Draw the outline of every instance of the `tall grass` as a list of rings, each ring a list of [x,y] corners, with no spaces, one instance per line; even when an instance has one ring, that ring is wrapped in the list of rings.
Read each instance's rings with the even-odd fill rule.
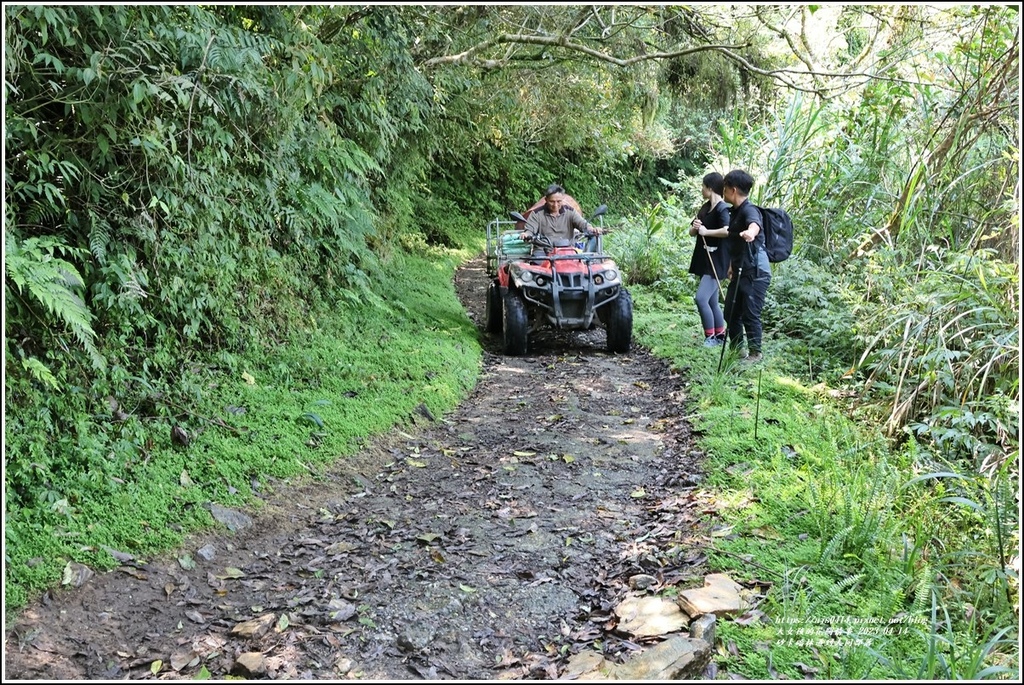
[[[751,536],[715,543],[727,555],[714,558],[722,568],[748,557],[771,569],[778,581],[768,605],[773,612],[805,617],[841,614],[902,621],[899,634],[872,636],[870,643],[824,656],[829,677],[987,678],[1019,671],[1019,505],[1008,484],[1019,484],[1019,264],[1005,246],[1019,244],[1019,208],[1013,180],[1019,177],[1019,136],[997,121],[943,116],[950,99],[938,90],[879,81],[848,98],[824,103],[797,95],[769,127],[750,122],[742,107],[720,124],[716,167],[745,167],[757,180],[754,201],[786,206],[796,225],[795,256],[775,267],[764,314],[770,382],[757,386],[761,409],[780,424],[777,432],[762,424],[759,440],[753,440],[753,387],[744,368],[730,366],[716,374],[714,361],[662,330],[668,311],[689,312],[674,280],[660,280],[636,293],[638,334],[681,366],[711,377],[694,384],[698,426],[716,487],[752,489],[755,503],[745,511],[724,513],[759,530],[775,525],[786,534],[767,559]],[[849,443],[824,427],[846,425],[847,418],[856,421],[859,438]],[[848,414],[841,419],[811,409],[836,403]],[[779,388],[784,375],[802,392],[791,397]],[[729,468],[749,462],[740,479],[727,476]]]
[[[877,425],[855,421],[824,384],[813,385],[794,371],[787,358],[793,343],[780,338],[768,346],[762,374],[736,363],[717,368],[718,352],[699,347],[673,328],[681,312],[657,285],[635,288],[635,331],[641,341],[688,373],[692,425],[705,455],[705,490],[695,496],[714,505],[716,522],[732,530],[728,537],[709,537],[704,544],[712,568],[742,581],[754,578],[772,585],[758,608],[767,616],[761,623],[723,621],[719,631],[723,644],[735,643],[737,648],[719,659],[721,669],[748,677],[803,677],[802,664],[814,664],[827,679],[969,678],[1012,677],[1019,669],[1016,554],[1020,546],[1008,463],[995,478],[944,460],[923,442],[912,439],[899,446],[879,433]],[[685,309],[679,327],[697,323],[697,313]]]

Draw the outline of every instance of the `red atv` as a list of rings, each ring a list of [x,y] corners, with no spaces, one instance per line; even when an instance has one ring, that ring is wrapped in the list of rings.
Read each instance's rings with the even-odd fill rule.
[[[602,235],[584,235],[571,244],[555,244],[541,235],[531,245],[519,238],[526,217],[517,212],[511,212],[512,221],[494,220],[487,225],[487,272],[491,280],[487,291],[485,327],[488,332],[502,334],[504,354],[526,355],[530,333],[546,325],[565,330],[588,330],[600,322],[607,330],[607,348],[609,352],[624,353],[630,350],[632,335],[632,302],[615,262],[602,251]],[[594,218],[603,216],[608,208],[604,204],[594,211]]]

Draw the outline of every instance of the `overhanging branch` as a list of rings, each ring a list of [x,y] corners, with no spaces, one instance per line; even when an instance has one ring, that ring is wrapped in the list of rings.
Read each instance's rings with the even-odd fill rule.
[[[744,48],[748,45],[705,45],[690,47],[672,51],[648,53],[627,58],[621,58],[570,40],[565,36],[534,36],[518,34],[504,34],[482,42],[461,53],[428,59],[421,65],[427,69],[448,65],[469,65],[486,68],[493,68],[505,65],[515,60],[514,56],[501,59],[486,59],[478,57],[482,52],[501,44],[539,45],[560,48],[567,51],[581,53],[601,61],[624,67],[644,61],[668,59],[708,51],[726,51]]]

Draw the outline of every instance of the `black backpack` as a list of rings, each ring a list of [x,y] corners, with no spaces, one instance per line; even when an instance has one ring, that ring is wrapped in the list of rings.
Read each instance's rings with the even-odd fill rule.
[[[765,239],[765,247],[770,263],[777,263],[786,260],[792,252],[793,244],[793,225],[789,214],[781,208],[771,208],[757,207],[762,216]]]

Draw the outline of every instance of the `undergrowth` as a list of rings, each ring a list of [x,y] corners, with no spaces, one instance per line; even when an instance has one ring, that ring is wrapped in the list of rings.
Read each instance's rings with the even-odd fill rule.
[[[751,622],[721,621],[718,668],[747,678],[910,679],[1014,678],[1019,672],[1018,580],[1008,556],[1019,548],[1017,508],[1011,488],[949,463],[911,438],[900,447],[846,415],[838,372],[830,383],[819,368],[802,363],[802,341],[766,335],[765,360],[755,367],[743,364],[730,352],[700,346],[700,321],[690,299],[665,296],[659,288],[633,287],[636,338],[688,376],[693,426],[706,456],[704,490],[716,506],[716,527],[729,533],[707,538],[709,565],[737,581],[766,588]]]
[[[260,494],[278,482],[305,478],[354,453],[364,438],[412,421],[418,412],[439,416],[454,407],[475,384],[481,353],[477,332],[450,288],[452,272],[469,252],[419,246],[416,252],[396,252],[375,290],[375,298],[358,307],[324,305],[310,314],[306,325],[284,339],[237,354],[220,353],[209,359],[196,358],[182,373],[181,392],[191,398],[189,413],[150,412],[138,407],[117,407],[118,416],[101,399],[90,418],[79,421],[78,436],[62,436],[100,455],[95,467],[85,471],[56,461],[45,464],[43,495],[33,498],[5,497],[5,606],[8,617],[44,590],[60,585],[71,561],[102,571],[118,565],[110,550],[143,557],[171,549],[187,534],[214,524],[207,503],[258,508]],[[40,447],[38,436],[48,434],[48,408],[41,406],[36,414],[9,418],[5,431],[6,452],[19,455]],[[170,436],[174,424],[189,435],[188,446],[177,445]],[[74,448],[50,453],[53,460],[75,454]]]

